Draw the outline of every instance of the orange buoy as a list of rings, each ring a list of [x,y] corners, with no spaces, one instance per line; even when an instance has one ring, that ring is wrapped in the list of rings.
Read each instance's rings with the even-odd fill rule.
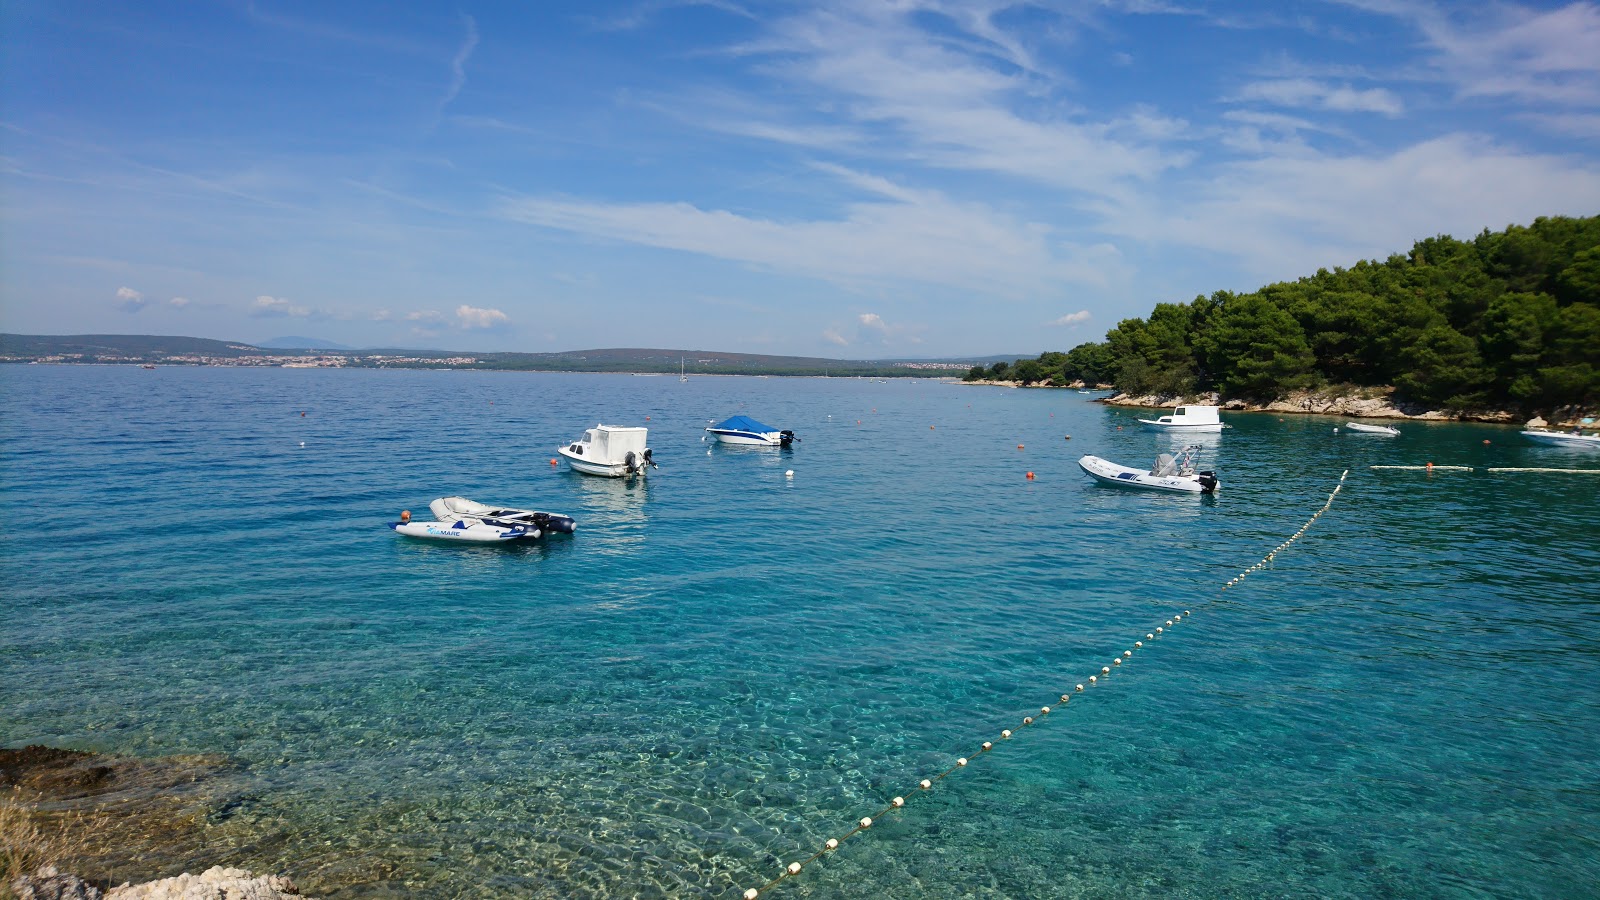
[[[650,421],[651,417],[650,416],[646,416],[646,420],[649,421]]]
[[[930,425],[930,430],[935,430],[935,426],[934,425]]]
[[[1431,472],[1434,466],[1434,465],[1431,461],[1426,463],[1426,470]]]
[[[305,417],[306,415],[306,413],[305,412],[301,412],[301,417]]]
[[[1029,480],[1035,480],[1035,473],[1029,470],[1026,474],[1026,478]]]
[[[1484,441],[1483,439],[1483,444],[1488,445],[1491,443],[1490,440],[1486,439]]]
[[[412,515],[409,510],[403,510],[400,515],[400,520],[402,524],[408,523],[411,521]]]
[[[559,464],[556,458],[549,459],[550,465],[555,466]]]
[[[1064,439],[1069,441],[1071,440],[1071,436],[1067,434],[1064,438]]]
[[[1019,444],[1018,443],[1017,448],[1019,451],[1024,449],[1024,445],[1023,444]]]

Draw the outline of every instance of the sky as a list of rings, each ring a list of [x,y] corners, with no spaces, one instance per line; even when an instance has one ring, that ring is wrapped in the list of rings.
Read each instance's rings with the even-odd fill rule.
[[[848,358],[956,358],[1069,349],[1160,303],[1258,287],[1405,250],[1438,233],[1464,238],[1548,215],[1600,215],[1600,4],[1402,0],[1111,0],[1047,2],[904,0],[410,3],[3,0],[0,4],[0,332],[170,334],[255,342],[292,334],[354,346],[538,352],[609,347],[657,347]]]

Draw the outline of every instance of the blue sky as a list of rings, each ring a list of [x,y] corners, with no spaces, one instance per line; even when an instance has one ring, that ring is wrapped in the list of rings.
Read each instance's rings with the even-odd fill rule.
[[[304,334],[351,345],[530,351],[639,346],[863,358],[1037,353],[1098,339],[1121,319],[1218,289],[1241,290],[1407,249],[1413,240],[1441,233],[1462,237],[1547,215],[1600,214],[1600,4],[1105,0],[1101,2],[874,2],[390,3],[5,0],[0,15],[0,331],[178,334],[249,341]]]

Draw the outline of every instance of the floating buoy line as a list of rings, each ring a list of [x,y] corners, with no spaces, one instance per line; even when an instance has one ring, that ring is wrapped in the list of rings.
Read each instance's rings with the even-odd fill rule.
[[[1600,469],[1570,469],[1539,467],[1486,467],[1482,469],[1475,469],[1469,466],[1451,466],[1427,464],[1428,465],[1372,465],[1368,468],[1375,470],[1400,470],[1433,472],[1440,471],[1459,471],[1463,472],[1482,471],[1493,473],[1549,473],[1572,474],[1600,474]]]
[[[888,804],[871,815],[862,817],[848,830],[836,837],[829,837],[820,848],[807,857],[791,862],[778,874],[760,886],[746,889],[743,893],[744,900],[755,900],[784,881],[800,874],[806,867],[838,849],[844,841],[865,832],[886,815],[904,808],[918,793],[930,791],[945,778],[967,767],[977,758],[994,750],[995,742],[986,740],[969,756],[960,756],[946,769],[919,781],[915,789],[893,797]],[[1018,730],[1040,724],[1055,711],[1065,709],[1073,697],[1096,685],[1149,643],[1158,640],[1193,616],[1191,609],[1183,609],[1146,633],[1143,640],[1137,640],[1084,682],[1074,683],[1072,691],[1059,694],[1059,701],[1041,706],[1036,714],[1025,715],[1014,728]],[[1199,606],[1203,608],[1222,599],[1222,593],[1244,581],[1248,576],[1261,570],[1304,535],[1332,505],[1342,488],[1348,473],[1346,469],[1325,502],[1297,531],[1266,554],[1261,560],[1245,569],[1221,586],[1217,595]],[[1012,739],[1015,733],[1013,728],[1002,728],[998,736],[1003,742]],[[1419,467],[1384,467],[1389,468],[1423,468]]]

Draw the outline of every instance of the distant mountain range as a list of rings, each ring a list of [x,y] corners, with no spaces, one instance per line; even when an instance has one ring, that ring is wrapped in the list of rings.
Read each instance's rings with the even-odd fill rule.
[[[1013,356],[1002,355],[954,359],[851,360],[698,350],[614,348],[541,353],[484,352],[370,348],[359,350],[315,339],[291,336],[254,344],[177,336],[131,335],[30,335],[0,334],[0,362],[219,364],[275,365],[273,358],[312,355],[339,356],[338,364],[350,367],[475,368],[501,370],[671,373],[716,374],[832,375],[841,376],[922,376],[962,374],[971,366],[1011,360]]]
[[[285,336],[270,339],[266,341],[257,342],[255,346],[262,348],[285,349],[314,349],[347,351],[357,349],[352,347],[334,342],[320,339],[298,336]]]

